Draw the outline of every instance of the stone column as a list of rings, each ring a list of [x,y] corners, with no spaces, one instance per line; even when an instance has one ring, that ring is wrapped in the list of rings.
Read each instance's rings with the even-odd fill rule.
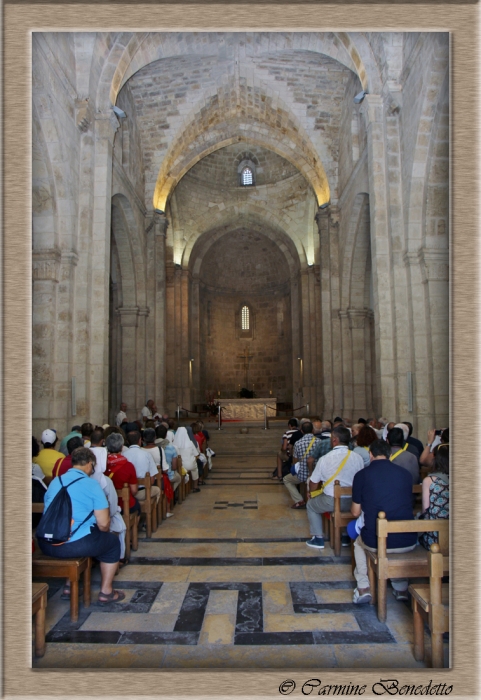
[[[137,368],[136,408],[139,414],[148,399],[156,397],[150,395],[153,388],[147,385],[147,376],[146,372],[147,362],[147,329],[148,317],[151,310],[147,307],[139,307],[138,312],[137,341],[137,352],[136,356]]]
[[[123,401],[129,406],[129,414],[132,412],[139,412],[137,389],[138,384],[137,377],[137,332],[139,315],[139,311],[138,307],[120,307],[117,311],[120,317],[121,335],[121,346],[119,350],[121,359],[121,389],[120,393]]]
[[[95,114],[94,141],[95,154],[93,180],[93,213],[91,247],[89,258],[90,283],[88,293],[90,310],[89,341],[86,381],[86,403],[85,407],[87,415],[92,422],[102,424],[108,415],[108,338],[109,306],[109,282],[111,223],[112,159],[112,150],[115,133],[119,127],[119,123],[113,112]]]
[[[352,414],[353,406],[353,393],[352,354],[352,341],[348,313],[345,309],[338,312],[341,340],[340,354],[342,369],[342,379],[339,385],[336,389],[340,396],[339,413],[342,417],[353,418]]]
[[[384,108],[382,97],[374,94],[365,96],[362,109],[365,118],[368,147],[368,161],[370,201],[372,266],[375,322],[376,351],[381,395],[381,412],[385,417],[397,419],[397,372],[395,346],[395,333],[394,302],[392,290],[392,274],[388,209]]]
[[[36,250],[32,253],[33,294],[32,325],[32,387],[34,400],[32,407],[32,427],[34,434],[38,435],[54,417],[52,413],[52,406],[54,391],[56,336],[57,302],[57,290],[59,278],[61,254],[58,249]]]
[[[154,298],[154,312],[153,316],[154,332],[154,397],[159,410],[166,411],[166,288],[166,271],[165,248],[167,230],[169,223],[164,213],[154,212],[152,219],[154,238],[154,275],[155,279]]]
[[[428,318],[430,323],[426,327],[431,345],[433,398],[434,402],[434,425],[438,428],[448,427],[449,421],[449,284],[449,264],[448,251],[423,248],[419,255],[422,267],[423,281],[427,288]]]
[[[353,420],[357,420],[360,416],[368,418],[368,411],[365,352],[365,323],[367,310],[363,309],[348,309],[347,314],[349,321],[352,349],[351,353],[352,361],[352,376],[351,374]]]

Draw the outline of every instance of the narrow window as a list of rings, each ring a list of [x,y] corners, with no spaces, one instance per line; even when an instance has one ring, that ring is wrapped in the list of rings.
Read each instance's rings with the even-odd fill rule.
[[[243,331],[247,331],[250,330],[249,315],[249,309],[246,305],[242,307],[241,322],[241,327]]]
[[[241,182],[243,186],[246,186],[253,185],[253,173],[251,168],[247,167],[246,167],[242,170],[241,177]]]

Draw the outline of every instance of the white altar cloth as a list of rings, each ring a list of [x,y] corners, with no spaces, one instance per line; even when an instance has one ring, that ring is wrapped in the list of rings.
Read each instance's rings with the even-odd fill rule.
[[[267,417],[276,417],[276,397],[266,397],[268,398],[240,399],[218,399],[222,409],[222,419],[251,420],[264,420],[264,405],[267,404]]]

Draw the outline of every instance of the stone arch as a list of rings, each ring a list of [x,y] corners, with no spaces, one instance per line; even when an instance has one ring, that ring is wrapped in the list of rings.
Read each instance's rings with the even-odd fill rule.
[[[243,225],[247,225],[260,232],[277,243],[286,259],[292,274],[295,274],[298,270],[307,268],[307,257],[303,246],[297,237],[288,234],[282,220],[270,211],[266,214],[265,210],[262,206],[247,205],[242,217],[237,214],[235,204],[205,221],[199,220],[199,230],[203,233],[192,235],[185,245],[182,258],[183,269],[190,268],[194,274],[198,273],[197,262],[192,262],[199,254],[200,246],[208,245],[203,255],[211,245],[223,235]],[[205,238],[207,234],[212,234],[212,240]]]
[[[310,184],[320,205],[328,201],[330,196],[328,180],[321,161],[309,137],[299,120],[290,110],[269,88],[236,84],[237,97],[228,85],[213,86],[206,94],[200,110],[197,106],[185,120],[183,127],[165,155],[157,179],[154,195],[154,207],[164,210],[172,191],[186,172],[205,156],[233,143],[246,141],[268,148],[287,160],[299,170]],[[247,111],[240,102],[248,103],[251,98],[254,105]]]
[[[115,104],[118,92],[129,78],[148,64],[163,58],[176,56],[188,53],[203,56],[216,56],[219,51],[218,32],[207,33],[197,32],[189,34],[163,33],[148,32],[150,33],[124,33],[110,34],[111,42],[107,41],[101,56],[102,68],[97,91],[97,109],[105,111]],[[363,33],[337,32],[297,33],[292,37],[281,32],[263,33],[258,42],[249,41],[249,32],[232,32],[231,35],[242,35],[243,49],[246,56],[261,55],[266,52],[276,52],[302,50],[311,50],[325,55],[338,61],[357,74],[364,89],[376,94],[380,92],[381,84],[379,70],[368,40]],[[234,42],[223,41],[223,50],[234,55]]]

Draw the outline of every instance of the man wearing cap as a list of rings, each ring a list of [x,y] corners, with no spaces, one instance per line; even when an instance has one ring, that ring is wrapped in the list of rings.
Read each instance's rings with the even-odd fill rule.
[[[47,429],[42,432],[41,440],[43,447],[38,456],[34,457],[32,462],[40,466],[45,476],[52,476],[52,471],[58,459],[63,459],[64,455],[54,448],[58,440],[56,431],[53,429]]]

